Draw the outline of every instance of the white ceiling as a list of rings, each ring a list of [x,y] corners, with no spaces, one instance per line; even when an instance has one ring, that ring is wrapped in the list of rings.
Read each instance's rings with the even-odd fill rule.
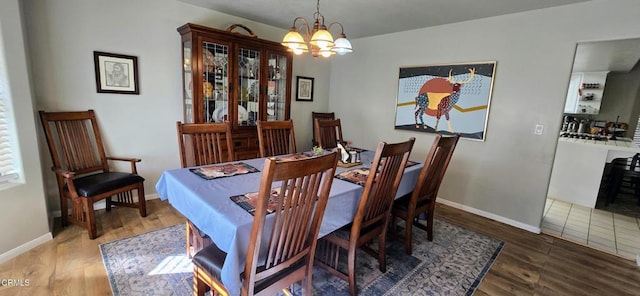
[[[582,42],[577,45],[573,68],[572,72],[586,72],[603,71],[626,72],[632,70],[640,58],[640,38],[628,39],[605,41],[591,42]]]
[[[591,0],[321,0],[320,5],[320,13],[324,15],[326,24],[336,21],[341,23],[348,38],[352,39],[397,32],[501,15],[585,2]],[[287,30],[291,27],[296,16],[302,16],[312,23],[317,4],[316,0],[177,0],[182,2],[251,20]],[[604,71],[630,71],[640,58],[640,39],[631,40],[581,43],[576,52],[576,60],[573,72]],[[332,33],[337,34],[338,28],[331,28]]]
[[[446,24],[507,14],[589,1],[590,0],[321,0],[320,5],[320,12],[325,18],[325,25],[335,21],[340,22],[344,27],[344,31],[348,38],[358,38]],[[183,2],[285,29],[290,29],[295,16],[302,16],[311,21],[316,10],[316,0],[177,0]]]

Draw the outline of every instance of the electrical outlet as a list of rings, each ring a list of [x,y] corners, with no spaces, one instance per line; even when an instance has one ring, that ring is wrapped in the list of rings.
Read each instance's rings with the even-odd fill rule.
[[[544,126],[540,124],[539,124],[535,125],[535,127],[534,134],[537,135],[541,135],[543,134],[543,130]]]

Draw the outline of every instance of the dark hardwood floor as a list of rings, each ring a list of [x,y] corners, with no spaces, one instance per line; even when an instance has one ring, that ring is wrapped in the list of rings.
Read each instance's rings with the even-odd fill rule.
[[[640,295],[640,269],[634,261],[624,259],[543,234],[538,235],[446,206],[437,204],[436,217],[453,224],[505,241],[505,247],[477,290],[475,295]],[[54,231],[54,239],[0,265],[0,279],[29,280],[29,286],[13,287],[0,284],[0,295],[112,295],[98,246],[102,243],[143,233],[176,224],[184,223],[184,218],[167,203],[159,200],[152,200],[147,203],[149,215],[142,219],[135,209],[117,208],[108,213],[103,210],[97,212],[98,238],[90,241],[85,230],[74,225],[61,229],[57,225]]]

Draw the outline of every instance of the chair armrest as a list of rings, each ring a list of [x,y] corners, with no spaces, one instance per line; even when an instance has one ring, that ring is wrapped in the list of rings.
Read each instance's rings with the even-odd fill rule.
[[[58,175],[63,178],[68,179],[72,179],[75,175],[77,173],[70,171],[64,170],[60,168],[52,167],[52,171],[53,171]]]
[[[109,160],[125,161],[134,162],[141,162],[141,159],[135,158],[129,158],[115,157],[111,157],[107,156],[106,159]]]
[[[79,195],[77,193],[75,186],[73,182],[73,179],[76,174],[75,172],[64,170],[60,168],[52,167],[52,169],[56,174],[58,176],[59,180],[62,179],[67,186],[67,188],[71,196],[72,200],[76,201],[76,203],[79,199]],[[62,194],[62,186],[60,189],[60,194]]]
[[[112,157],[106,157],[107,160],[126,161],[130,162],[131,166],[131,171],[133,174],[137,174],[137,169],[136,164],[137,162],[141,162],[141,159],[135,158],[130,158]]]

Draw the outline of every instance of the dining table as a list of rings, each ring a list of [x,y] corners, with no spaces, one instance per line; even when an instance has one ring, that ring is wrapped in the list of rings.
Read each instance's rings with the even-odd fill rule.
[[[173,169],[164,171],[156,184],[157,193],[162,200],[166,200],[187,219],[211,239],[219,249],[227,253],[221,272],[221,280],[231,295],[239,295],[242,286],[240,274],[243,270],[253,222],[253,215],[233,201],[230,197],[258,191],[265,158],[255,158],[230,163],[248,165],[257,169],[257,172],[248,173],[219,178],[207,179],[196,172],[197,167]],[[320,238],[352,222],[363,190],[363,186],[337,178],[334,178],[319,233]],[[406,195],[413,190],[422,165],[420,162],[413,162],[405,168],[397,193],[396,198]],[[371,164],[375,151],[363,150],[361,154],[361,164],[350,167],[337,167],[335,176],[348,170],[368,168]]]

